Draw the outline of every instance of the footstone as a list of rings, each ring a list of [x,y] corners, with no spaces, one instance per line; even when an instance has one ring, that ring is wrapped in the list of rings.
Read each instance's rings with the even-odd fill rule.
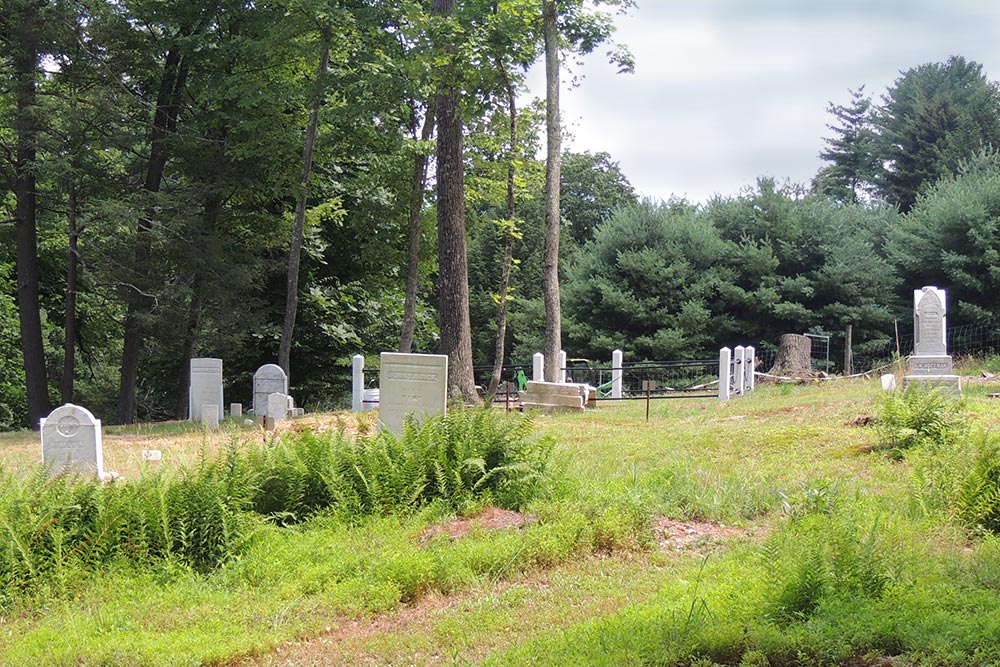
[[[882,390],[887,392],[896,390],[896,376],[893,374],[883,374],[880,379],[881,381]]]
[[[219,405],[206,404],[201,406],[202,418],[201,424],[210,430],[217,430],[219,427],[220,419],[219,415],[220,409]]]
[[[410,354],[383,352],[381,358],[379,389],[379,419],[381,426],[398,435],[402,433],[408,416],[420,422],[427,418],[444,414],[446,410],[448,374],[448,357],[444,355]]]
[[[75,472],[93,475],[103,479],[105,472],[103,468],[103,449],[101,423],[85,408],[71,404],[67,404],[55,409],[47,418],[40,419],[42,461],[49,469],[50,476],[55,476],[65,472]]]
[[[234,419],[238,419],[242,417],[242,403],[232,403],[230,407],[230,416]]]

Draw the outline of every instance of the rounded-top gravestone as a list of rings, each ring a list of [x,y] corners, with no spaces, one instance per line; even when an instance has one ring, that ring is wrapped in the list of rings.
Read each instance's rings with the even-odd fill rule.
[[[66,472],[76,472],[95,475],[101,477],[104,473],[101,422],[86,408],[72,404],[68,404],[58,407],[47,417],[40,420],[42,458],[43,464],[49,467],[50,475],[54,476]]]
[[[268,397],[275,393],[288,394],[288,379],[283,369],[275,364],[265,364],[258,369],[254,375],[253,384],[253,415],[258,417],[269,415]]]

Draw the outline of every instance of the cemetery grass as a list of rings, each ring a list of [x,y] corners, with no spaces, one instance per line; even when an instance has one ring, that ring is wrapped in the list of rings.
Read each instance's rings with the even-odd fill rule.
[[[288,528],[263,525],[241,556],[204,575],[171,564],[140,571],[121,565],[81,576],[5,610],[0,621],[0,663],[13,665],[350,664],[660,664],[664,665],[993,664],[1000,631],[1000,547],[995,538],[961,527],[932,494],[915,493],[915,474],[936,461],[919,447],[897,459],[878,452],[878,429],[848,424],[879,412],[874,382],[770,386],[723,405],[713,400],[656,401],[647,424],[642,402],[603,407],[587,414],[539,417],[536,429],[555,437],[563,473],[549,495],[521,509],[534,520],[523,528],[426,537],[428,528],[449,521],[450,511],[434,505],[410,514],[345,521],[328,515]],[[125,449],[157,443],[165,450],[162,465],[186,465],[220,446],[198,431],[145,433]],[[1000,402],[985,397],[989,389],[972,393],[961,408],[974,429],[988,430],[1000,421]],[[37,440],[26,436],[0,439],[0,453],[8,470],[29,465],[10,452],[29,447],[37,459]],[[314,423],[317,428],[341,428],[350,417],[340,414]],[[257,432],[233,428],[228,438],[257,437]],[[671,539],[686,529],[698,535],[692,542]]]

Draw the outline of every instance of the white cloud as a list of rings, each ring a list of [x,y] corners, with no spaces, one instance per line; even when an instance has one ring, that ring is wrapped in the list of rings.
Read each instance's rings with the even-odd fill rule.
[[[564,119],[574,137],[567,147],[575,150],[608,151],[642,194],[665,198],[676,192],[700,202],[715,194],[732,194],[764,175],[806,183],[822,165],[818,157],[830,118],[826,112],[828,102],[847,103],[850,90],[863,84],[877,98],[905,70],[927,62],[939,62],[957,54],[983,64],[988,77],[1000,78],[1000,7],[983,0],[904,0],[804,2],[800,0],[737,0],[647,1],[629,16],[618,18],[618,39],[633,49],[637,66],[635,75],[616,75],[601,53],[586,58],[579,87],[562,92]],[[541,70],[537,69],[529,76],[532,90],[543,91]]]

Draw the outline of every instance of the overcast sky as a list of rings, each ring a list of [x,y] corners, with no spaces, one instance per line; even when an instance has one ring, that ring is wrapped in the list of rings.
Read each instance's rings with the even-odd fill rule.
[[[566,73],[562,90],[563,122],[569,133],[564,148],[575,151],[608,151],[640,195],[665,199],[675,194],[701,203],[715,194],[734,195],[763,176],[807,184],[822,164],[818,157],[832,117],[826,111],[828,103],[847,104],[850,90],[863,85],[877,99],[906,69],[958,55],[982,64],[989,79],[1000,80],[1000,3],[993,0],[638,0],[638,7],[617,20],[617,40],[629,46],[636,59],[636,73],[618,75],[602,51],[588,58],[577,71],[584,79],[570,90]],[[543,72],[536,66],[528,81],[536,95],[544,95]]]

